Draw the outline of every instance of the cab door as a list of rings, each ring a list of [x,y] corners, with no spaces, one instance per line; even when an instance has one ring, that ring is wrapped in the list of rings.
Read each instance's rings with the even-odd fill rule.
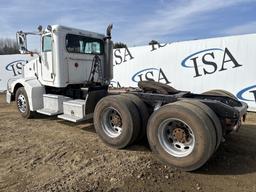
[[[54,80],[53,69],[53,52],[52,54],[53,47],[53,43],[51,34],[47,34],[42,37],[42,60],[41,64],[42,80],[45,81],[52,82]]]

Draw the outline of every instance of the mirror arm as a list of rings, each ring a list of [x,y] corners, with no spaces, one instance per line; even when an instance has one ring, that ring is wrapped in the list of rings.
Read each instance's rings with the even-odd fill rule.
[[[39,56],[39,62],[42,63],[42,58],[40,54],[38,54]]]

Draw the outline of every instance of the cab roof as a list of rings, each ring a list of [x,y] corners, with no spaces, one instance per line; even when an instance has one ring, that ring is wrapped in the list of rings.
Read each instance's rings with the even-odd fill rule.
[[[106,36],[105,35],[98,33],[90,31],[79,29],[69,27],[60,25],[52,25],[52,29],[53,33],[55,31],[62,31],[68,34],[68,33],[73,34],[86,36],[96,38],[102,39]]]

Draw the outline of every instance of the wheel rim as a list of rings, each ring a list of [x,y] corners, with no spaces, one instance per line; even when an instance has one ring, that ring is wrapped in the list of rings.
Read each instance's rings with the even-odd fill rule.
[[[187,156],[192,153],[193,150],[195,146],[195,137],[193,132],[190,126],[189,126],[183,121],[179,119],[171,118],[162,122],[159,127],[158,132],[158,137],[160,144],[165,151],[171,155],[177,157],[183,157]]]
[[[17,101],[17,105],[20,112],[25,113],[27,109],[27,102],[25,96],[22,94],[21,93],[18,97]]]
[[[101,122],[103,129],[103,130],[105,133],[107,135],[112,138],[115,138],[121,135],[122,131],[122,119],[120,113],[116,109],[112,107],[108,107],[103,111],[102,116],[103,117]]]

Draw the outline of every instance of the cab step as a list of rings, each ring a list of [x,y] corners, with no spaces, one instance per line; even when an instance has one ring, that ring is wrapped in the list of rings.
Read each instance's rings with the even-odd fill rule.
[[[37,110],[37,112],[45,115],[52,116],[56,115],[64,113],[63,112],[63,102],[70,100],[72,99],[70,98],[62,95],[48,94],[44,94],[43,97],[43,102],[44,108]]]
[[[93,114],[85,114],[85,100],[77,99],[75,100],[71,100],[64,102],[63,103],[63,114],[59,115],[58,114],[58,118],[60,118],[69,121],[74,122],[78,122],[83,121],[89,119],[91,119],[93,116]]]

